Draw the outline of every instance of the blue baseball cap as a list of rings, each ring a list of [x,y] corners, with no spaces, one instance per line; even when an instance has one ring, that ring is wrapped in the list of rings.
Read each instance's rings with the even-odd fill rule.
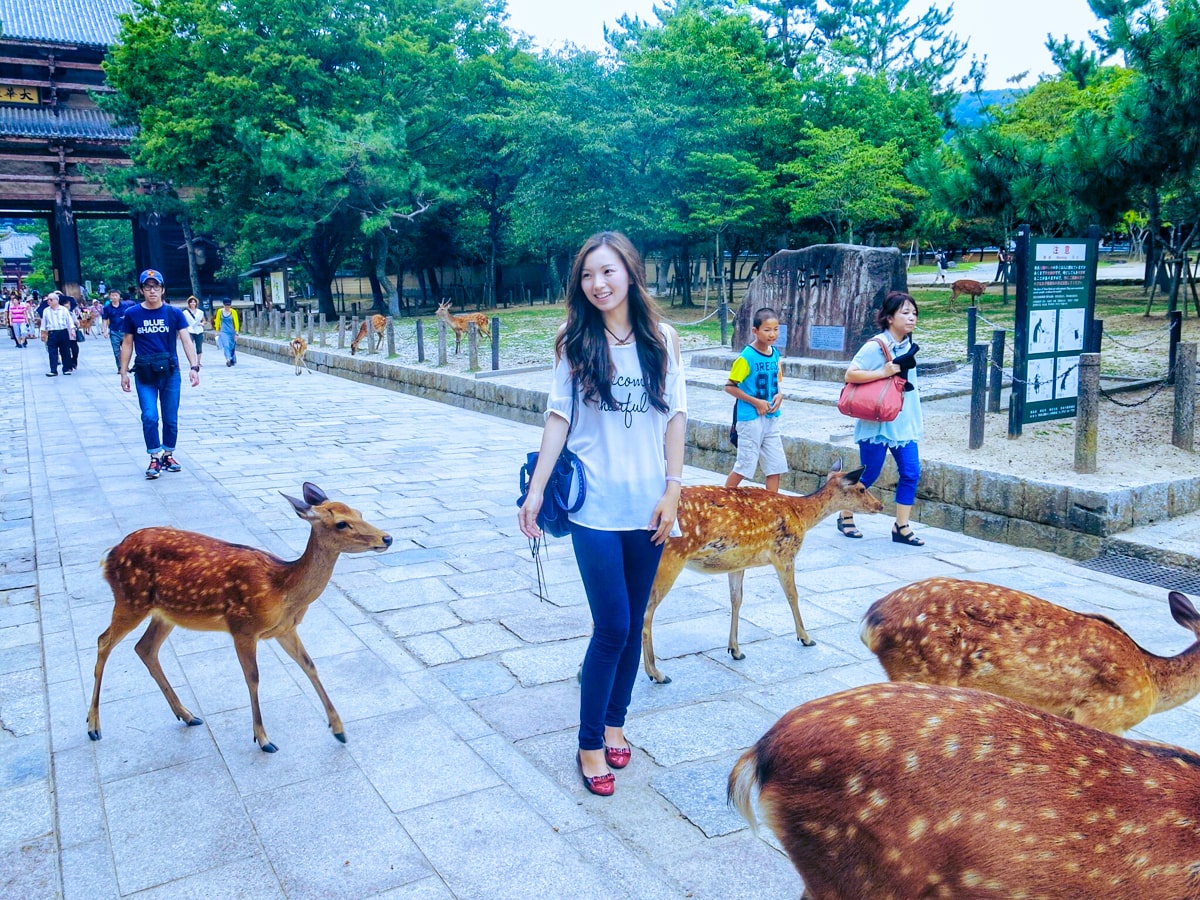
[[[161,272],[155,269],[147,269],[142,272],[139,277],[139,285],[143,285],[146,281],[151,279],[155,280],[161,285],[165,285],[165,280]]]

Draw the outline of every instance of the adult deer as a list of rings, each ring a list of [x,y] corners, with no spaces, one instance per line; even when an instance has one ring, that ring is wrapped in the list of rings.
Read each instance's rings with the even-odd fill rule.
[[[957,298],[961,295],[965,295],[969,297],[973,306],[977,298],[983,295],[986,291],[986,286],[979,281],[968,279],[960,279],[953,282],[951,286],[950,304],[953,305]]]
[[[303,369],[307,369],[311,372],[306,362],[305,357],[308,346],[306,339],[301,336],[298,336],[289,343],[290,350],[294,365],[295,373],[297,376],[301,375]]]
[[[1120,734],[1151,714],[1178,706],[1200,693],[1200,614],[1184,594],[1169,593],[1170,612],[1177,623],[1190,630],[1199,639],[1177,657],[1163,658],[1145,651],[1113,622],[1104,616],[1074,612],[1024,592],[992,584],[938,577],[915,582],[876,601],[865,614],[860,636],[893,681],[912,681],[975,688],[997,693],[1087,725]]]
[[[471,323],[476,324],[479,333],[486,337],[490,338],[490,324],[486,314],[480,312],[455,315],[450,313],[451,301],[446,300],[439,303],[436,313],[437,317],[445,321],[455,331],[455,354],[459,353],[462,338],[467,332]]]
[[[728,781],[728,801],[756,828],[751,796],[757,787],[759,809],[804,881],[808,900],[871,898],[1125,898],[1129,900],[1198,900],[1200,885],[1200,756],[1165,745],[1130,741],[986,692],[928,685],[883,683],[869,685],[811,701],[787,713],[735,764]]]
[[[373,347],[368,346],[368,352],[376,353],[382,344],[387,323],[386,317],[380,314],[374,314],[369,317],[370,326],[373,332]],[[368,330],[368,320],[364,319],[360,326],[356,336],[351,342],[350,349],[352,355],[356,355],[358,344],[366,338]]]
[[[671,682],[656,666],[652,636],[654,612],[684,567],[707,573],[728,572],[731,603],[731,621],[728,650],[733,659],[743,659],[737,637],[745,568],[773,565],[793,615],[797,637],[805,646],[814,646],[802,622],[795,583],[795,558],[809,528],[839,509],[872,513],[881,511],[883,504],[859,483],[863,466],[844,473],[838,460],[817,492],[803,496],[792,496],[754,488],[709,486],[683,487],[678,507],[678,518],[682,536],[667,539],[651,592],[642,631],[643,663],[646,674],[657,683]]]
[[[152,622],[134,647],[178,718],[191,727],[203,723],[178,700],[157,659],[160,646],[174,627],[230,632],[249,691],[255,741],[264,752],[276,752],[263,727],[258,698],[257,641],[274,638],[306,673],[322,702],[335,738],[345,743],[344,725],[319,680],[315,666],[296,631],[307,610],[327,585],[340,553],[382,552],[392,544],[391,536],[364,521],[359,512],[329,498],[314,484],[305,482],[302,501],[285,495],[299,517],[310,523],[311,531],[303,556],[289,563],[261,550],[195,533],[164,527],[143,528],[128,535],[101,559],[102,574],[113,591],[115,602],[110,626],[99,636],[93,695],[88,715],[88,735],[93,740],[100,740],[99,701],[104,664],[115,645],[149,615]]]

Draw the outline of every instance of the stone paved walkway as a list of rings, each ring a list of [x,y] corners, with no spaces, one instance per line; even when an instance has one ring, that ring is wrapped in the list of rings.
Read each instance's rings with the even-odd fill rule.
[[[229,370],[210,347],[201,389],[184,389],[179,472],[146,482],[136,399],[120,392],[106,341],[85,342],[78,374],[48,380],[43,350],[0,351],[0,598],[0,895],[27,898],[343,897],[442,898],[795,898],[802,886],[787,859],[724,806],[724,782],[733,760],[786,710],[806,700],[883,677],[858,637],[858,619],[870,602],[900,584],[935,574],[961,575],[1026,589],[1075,608],[1106,612],[1154,653],[1178,653],[1190,637],[1170,620],[1164,590],[1087,571],[1064,559],[927,528],[921,550],[892,545],[884,517],[860,519],[867,539],[848,542],[825,522],[807,539],[798,578],[803,614],[816,648],[796,643],[789,611],[770,569],[748,574],[740,635],[745,660],[729,660],[727,582],[686,572],[657,615],[655,641],[669,685],[638,681],[627,729],[636,751],[611,800],[587,795],[575,771],[576,671],[590,630],[588,613],[568,542],[553,541],[546,563],[551,602],[537,600],[528,548],[515,527],[516,468],[540,434],[535,428],[319,374],[295,377],[290,366],[245,355]],[[165,523],[298,556],[308,531],[278,492],[297,494],[306,479],[357,508],[396,538],[387,554],[345,558],[299,630],[346,725],[347,745],[333,740],[307,679],[272,641],[259,649],[264,720],[279,753],[262,754],[252,740],[246,688],[228,636],[175,630],[160,654],[167,677],[204,726],[179,725],[132,648],[140,629],[115,648],[105,673],[101,742],[88,741],[85,722],[98,634],[106,627],[112,598],[96,567],[103,550],[137,527]],[[1200,749],[1200,702],[1144,722],[1135,734]],[[688,468],[688,483],[719,480],[719,475]]]

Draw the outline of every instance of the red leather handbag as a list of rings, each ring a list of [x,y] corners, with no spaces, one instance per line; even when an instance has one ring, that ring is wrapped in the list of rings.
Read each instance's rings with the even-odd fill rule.
[[[850,417],[876,422],[894,421],[902,409],[905,384],[905,379],[899,374],[863,383],[844,383],[837,405],[839,412]],[[885,341],[878,338],[874,338],[883,351],[885,363],[890,362],[892,358]]]

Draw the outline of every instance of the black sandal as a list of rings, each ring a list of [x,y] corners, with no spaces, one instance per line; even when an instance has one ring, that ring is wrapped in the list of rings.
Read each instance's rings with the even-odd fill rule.
[[[917,537],[908,524],[902,526],[895,524],[892,530],[892,541],[912,546],[923,546],[925,542]]]
[[[863,538],[863,533],[856,528],[852,513],[848,514],[839,514],[836,524],[838,531],[844,536],[850,538]]]

